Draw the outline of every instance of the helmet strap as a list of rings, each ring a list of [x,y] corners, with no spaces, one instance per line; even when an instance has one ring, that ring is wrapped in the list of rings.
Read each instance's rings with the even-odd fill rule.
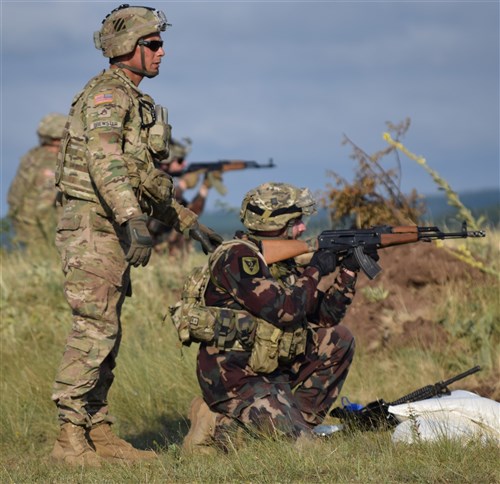
[[[296,219],[293,219],[288,221],[286,227],[285,226],[286,232],[286,238],[289,239],[293,239],[293,229],[295,222]]]
[[[119,67],[123,69],[128,70],[134,73],[148,78],[152,78],[156,77],[157,73],[154,73],[146,70],[145,63],[144,46],[140,45],[141,58],[142,70],[119,61],[114,61],[111,59],[110,63]]]
[[[141,58],[142,68],[143,75],[148,78],[152,78],[156,77],[157,73],[154,73],[146,70],[145,61],[144,49],[144,45],[140,45]]]

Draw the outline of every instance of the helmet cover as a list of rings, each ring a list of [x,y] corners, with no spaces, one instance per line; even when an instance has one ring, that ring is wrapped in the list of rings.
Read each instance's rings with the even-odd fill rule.
[[[240,213],[240,219],[244,226],[250,230],[255,231],[266,231],[279,230],[285,228],[289,221],[303,216],[307,216],[316,213],[316,203],[309,188],[299,188],[289,184],[274,182],[269,182],[261,185],[247,193],[242,203]]]
[[[40,138],[57,139],[61,139],[63,135],[64,130],[67,119],[67,116],[59,113],[50,113],[42,118],[39,124],[37,129],[37,133]]]
[[[114,10],[103,19],[101,30],[94,33],[94,41],[96,48],[102,50],[104,56],[108,58],[114,58],[131,53],[135,48],[139,39],[149,35],[164,32],[169,25],[167,19],[163,11],[143,6],[131,6],[127,4],[123,4]]]

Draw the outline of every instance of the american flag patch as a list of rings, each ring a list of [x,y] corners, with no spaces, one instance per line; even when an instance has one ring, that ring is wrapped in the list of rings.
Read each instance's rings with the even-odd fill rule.
[[[113,94],[111,93],[103,93],[96,95],[94,98],[94,106],[96,106],[100,104],[112,102],[113,98]]]

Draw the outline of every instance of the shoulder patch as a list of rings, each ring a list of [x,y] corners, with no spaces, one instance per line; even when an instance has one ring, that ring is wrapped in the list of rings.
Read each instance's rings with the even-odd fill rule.
[[[95,106],[106,103],[111,103],[113,100],[113,93],[109,91],[107,92],[101,93],[94,96],[94,106]]]
[[[261,275],[259,260],[257,256],[244,256],[239,259],[240,268],[242,275],[247,276],[257,276]]]

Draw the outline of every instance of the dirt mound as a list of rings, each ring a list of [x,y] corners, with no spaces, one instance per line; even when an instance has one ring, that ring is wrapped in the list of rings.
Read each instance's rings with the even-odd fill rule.
[[[468,281],[471,285],[477,282],[484,282],[486,277],[482,272],[461,261],[446,250],[429,243],[419,243],[379,250],[380,259],[379,264],[383,270],[375,280],[370,281],[364,274],[360,274],[357,286],[357,294],[343,321],[353,332],[359,344],[369,351],[374,351],[384,347],[414,346],[417,342],[426,347],[440,347],[448,341],[449,335],[441,325],[437,324],[435,307],[447,296],[450,281]]]

